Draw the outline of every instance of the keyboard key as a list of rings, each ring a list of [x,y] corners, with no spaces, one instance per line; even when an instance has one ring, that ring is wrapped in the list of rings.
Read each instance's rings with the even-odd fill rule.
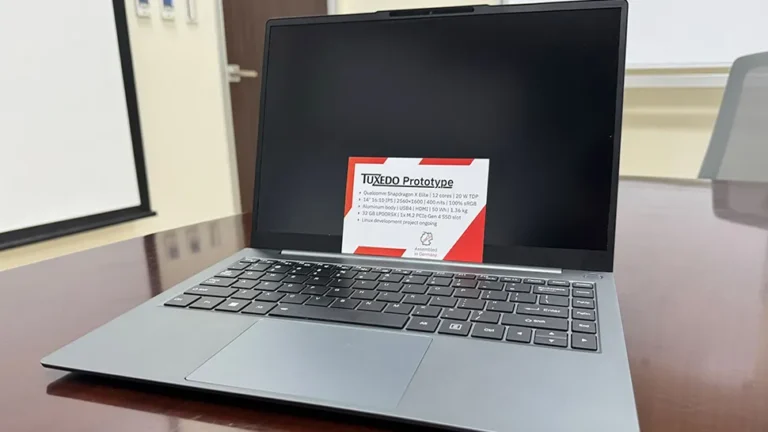
[[[297,267],[299,268],[294,268],[288,272],[290,273],[288,274],[299,276],[308,276],[311,272],[311,268],[303,267]]]
[[[536,330],[535,333],[535,337],[545,337],[552,338],[567,339],[568,335],[567,333],[563,331],[545,330]]]
[[[322,286],[326,285],[332,280],[330,277],[318,276],[311,276],[306,282],[305,280],[305,284],[309,285],[313,285]]]
[[[477,288],[483,290],[502,291],[504,288],[504,284],[500,282],[487,281],[483,281],[479,283]]]
[[[452,286],[458,288],[474,288],[477,286],[477,282],[475,280],[463,279],[455,279],[454,282]]]
[[[357,266],[352,269],[359,272],[371,272],[372,269],[369,267],[364,267]]]
[[[330,284],[331,287],[345,288],[349,288],[350,287],[355,283],[355,281],[351,279],[340,279],[336,278],[338,279],[333,279]]]
[[[256,280],[261,278],[265,274],[264,272],[252,271],[247,271],[242,274],[238,277],[241,279]]]
[[[454,278],[454,273],[448,272],[437,272],[433,275],[436,277]]]
[[[457,273],[454,277],[458,279],[468,279],[472,280],[476,278],[477,276],[478,275],[467,273]]]
[[[406,275],[410,275],[412,271],[408,270],[400,269],[396,269],[392,271],[393,274]]]
[[[586,298],[594,298],[594,293],[592,290],[588,289],[578,289],[574,288],[573,290],[572,288],[572,293],[573,297]]]
[[[510,294],[508,301],[510,302],[523,303],[527,303],[532,304],[536,302],[537,296],[533,294],[523,293],[515,293]]]
[[[271,267],[271,264],[264,262],[260,263],[259,263],[248,266],[246,269],[250,271],[259,272],[263,272],[267,270],[267,269]]]
[[[451,285],[452,280],[451,278],[441,277],[432,277],[428,279],[427,284],[430,285],[440,286],[444,286],[446,287]]]
[[[351,279],[355,277],[358,273],[357,271],[349,270],[340,270],[333,275],[334,278],[345,279]]]
[[[392,302],[397,303],[401,301],[404,295],[399,293],[395,293],[385,292],[379,295],[376,300],[386,302]]]
[[[227,300],[214,309],[218,311],[233,312],[238,312],[251,303],[246,300]]]
[[[228,266],[229,269],[236,270],[243,270],[247,268],[250,264],[249,263],[241,262],[236,262]]]
[[[358,308],[358,310],[364,311],[381,312],[387,304],[382,302],[374,301],[363,301]]]
[[[300,305],[279,305],[270,312],[270,316],[297,318],[301,318],[324,321],[364,325],[400,329],[404,327],[409,318],[407,315],[391,314],[386,314],[357,310],[350,310],[331,308],[323,308],[311,307]]]
[[[504,332],[504,326],[497,325],[491,324],[479,323],[474,325],[471,335],[473,337],[500,340],[503,338]]]
[[[316,277],[321,278],[327,278],[330,280],[332,276],[336,273],[336,269],[316,269],[310,273],[310,277],[312,278]]]
[[[242,310],[242,313],[249,314],[261,315],[265,315],[278,304],[273,303],[269,303],[254,301],[249,304],[246,308]]]
[[[431,297],[427,295],[410,294],[405,296],[402,302],[407,304],[422,305],[426,305],[430,302]]]
[[[576,334],[572,334],[571,339],[571,347],[575,349],[597,351],[597,338],[592,335]]]
[[[538,306],[524,305],[520,304],[517,309],[517,314],[524,315],[531,315],[551,317],[562,318],[568,318],[569,313],[568,308],[557,307],[543,306]]]
[[[454,307],[457,302],[457,299],[450,297],[440,296],[436,296],[431,299],[430,305],[440,307]]]
[[[301,292],[304,288],[304,285],[296,283],[285,283],[276,291],[284,293],[297,293]]]
[[[414,270],[416,271],[412,271],[412,275],[428,277],[433,275],[433,272],[429,271],[421,270]]]
[[[261,280],[259,281],[264,281],[279,282],[286,278],[287,275],[283,274],[275,273],[267,273],[259,279]]]
[[[271,265],[275,264],[277,262],[274,260],[269,259],[267,260],[261,260],[258,262],[266,264]]]
[[[510,283],[522,283],[522,279],[518,277],[501,277],[500,280],[501,282],[505,282],[505,283],[509,282]]]
[[[502,316],[502,325],[508,325],[556,330],[567,331],[568,329],[568,322],[566,319],[550,318],[512,314],[507,313]]]
[[[460,299],[457,306],[459,308],[465,309],[480,310],[484,309],[485,305],[485,301],[476,299]]]
[[[301,293],[306,294],[312,296],[321,296],[325,294],[330,288],[322,286],[307,286]]]
[[[238,290],[236,293],[231,296],[231,298],[235,299],[252,300],[257,297],[260,293],[259,291],[253,290],[241,289],[243,290]]]
[[[392,269],[386,268],[375,268],[371,270],[373,271],[385,274],[390,274],[392,271]]]
[[[502,291],[482,291],[480,298],[484,300],[503,301],[507,300],[507,293]]]
[[[401,281],[405,284],[413,284],[424,285],[427,280],[427,276],[422,276],[410,275],[406,277]]]
[[[441,308],[433,306],[417,306],[412,313],[413,316],[430,317],[434,317],[432,318],[438,317],[441,311]]]
[[[332,288],[326,295],[326,296],[331,297],[346,298],[350,296],[350,295],[354,293],[354,290],[347,288]]]
[[[526,278],[524,281],[524,283],[528,284],[539,285],[544,285],[546,284],[546,280],[537,278]]]
[[[351,288],[358,289],[364,289],[369,290],[376,289],[376,288],[379,284],[378,282],[365,280],[357,280],[359,281],[355,281],[353,285],[351,285]]]
[[[220,287],[227,287],[235,283],[237,279],[229,278],[209,278],[201,283],[201,285],[213,286]]]
[[[499,277],[497,276],[485,275],[479,275],[477,278],[478,281],[498,281],[499,279]]]
[[[305,294],[287,294],[281,301],[281,303],[292,304],[303,304],[306,300],[310,298],[310,296]]]
[[[565,296],[569,296],[569,289],[560,287],[540,286],[535,286],[533,292],[536,294],[554,295]]]
[[[546,283],[551,286],[568,287],[570,286],[570,282],[563,280],[550,280]]]
[[[592,334],[596,334],[596,326],[594,322],[584,321],[574,319],[571,326],[573,332],[587,333]]]
[[[258,258],[254,257],[244,257],[240,259],[241,262],[250,263],[258,263],[260,260]]]
[[[385,275],[379,279],[382,282],[386,282],[399,283],[403,279],[403,275],[393,274],[387,274]]]
[[[291,270],[291,267],[288,265],[279,264],[276,264],[266,270],[268,271],[266,272],[283,274]]]
[[[481,291],[477,289],[471,288],[461,288],[455,290],[453,296],[457,298],[465,298],[476,299],[480,297]]]
[[[510,326],[507,332],[506,339],[507,341],[523,343],[530,343],[532,334],[532,330],[528,328],[518,327],[514,326]]]
[[[183,294],[176,296],[171,299],[165,303],[166,306],[185,307],[189,305],[200,298],[200,296],[192,295]]]
[[[375,281],[379,278],[380,274],[380,273],[373,272],[369,271],[370,272],[366,272],[358,273],[358,275],[353,279],[357,280],[374,281]]]
[[[185,291],[185,293],[188,294],[204,296],[215,297],[228,297],[238,291],[238,290],[231,288],[227,288],[208,286],[196,286]]]
[[[376,289],[379,291],[392,292],[398,292],[402,289],[403,285],[402,283],[384,282],[380,283]]]
[[[285,294],[277,292],[263,292],[258,298],[259,301],[264,302],[277,302],[281,300],[285,295]]]
[[[595,315],[594,311],[590,310],[578,309],[574,309],[573,312],[573,318],[582,320],[595,321]]]
[[[268,291],[274,291],[281,287],[282,284],[278,282],[268,281],[261,281],[253,288],[257,290]]]
[[[331,297],[319,296],[312,296],[303,304],[306,306],[311,306],[326,307],[330,305],[335,299]]]
[[[189,306],[190,308],[207,310],[211,310],[214,308],[224,300],[223,298],[209,297],[201,297],[196,301]]]
[[[512,313],[514,310],[515,304],[506,302],[496,301],[488,301],[486,309],[488,311],[500,312],[505,313]]]
[[[444,320],[440,326],[438,333],[445,334],[461,336],[468,336],[471,326],[471,324],[467,322],[461,322],[448,320]]]
[[[527,284],[517,283],[506,283],[505,285],[505,289],[506,291],[522,293],[530,293],[531,291],[531,285]]]
[[[344,298],[338,299],[329,307],[333,308],[348,309],[353,309],[358,306],[360,302],[359,300],[355,300]]]
[[[569,297],[554,296],[546,295],[540,295],[539,298],[539,304],[544,305],[556,306],[567,307],[569,306]]]
[[[225,270],[220,272],[216,275],[216,277],[223,278],[237,278],[240,274],[244,273],[241,271],[229,270]]]
[[[430,286],[428,292],[427,290],[427,294],[431,295],[444,296],[450,296],[453,294],[454,290],[453,288],[436,286]]]
[[[290,274],[281,281],[284,283],[286,283],[301,284],[308,280],[307,276],[296,275],[294,274]],[[266,279],[261,279],[264,280]]]
[[[471,311],[461,309],[447,308],[442,312],[441,318],[446,319],[466,321],[469,317]]]
[[[257,283],[256,281],[252,280],[246,280],[240,279],[234,284],[230,286],[231,288],[242,289],[252,289]]]
[[[378,294],[379,293],[373,290],[356,290],[351,296],[350,298],[360,300],[374,300]]]
[[[400,303],[393,303],[387,305],[384,310],[385,313],[406,314],[404,315],[410,314],[414,306]]]
[[[572,285],[575,288],[581,288],[590,289],[594,289],[594,283],[586,282],[573,282]]]
[[[567,347],[567,339],[551,338],[543,336],[534,336],[534,344],[558,347]]]
[[[494,324],[498,324],[501,314],[497,312],[477,311],[473,311],[470,318],[470,321]]]
[[[413,318],[406,327],[406,330],[425,332],[433,333],[436,330],[440,320],[432,318]]]
[[[593,309],[595,308],[594,301],[595,300],[587,299],[583,299],[575,298],[573,301],[573,308]]]
[[[427,286],[425,285],[405,284],[401,292],[408,294],[423,294],[427,292]]]

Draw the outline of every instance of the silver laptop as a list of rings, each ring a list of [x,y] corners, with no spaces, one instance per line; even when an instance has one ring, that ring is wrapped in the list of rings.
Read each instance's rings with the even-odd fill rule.
[[[623,0],[515,6],[480,6],[272,20],[267,24],[251,245],[42,359],[45,367],[304,405],[410,423],[480,431],[639,431],[615,284],[612,275],[621,122],[627,6]],[[347,168],[350,156],[425,158],[487,158],[489,164],[482,264],[341,254]]]

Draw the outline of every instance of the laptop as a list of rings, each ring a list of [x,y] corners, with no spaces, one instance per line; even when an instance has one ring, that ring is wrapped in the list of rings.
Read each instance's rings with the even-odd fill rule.
[[[639,431],[615,282],[612,275],[621,123],[627,3],[611,0],[508,6],[476,6],[270,20],[266,29],[251,245],[43,358],[45,367],[211,392],[263,399],[415,424],[476,431]],[[342,252],[350,159],[488,160],[482,243],[476,248],[482,262]],[[418,237],[425,244],[441,240],[439,231]]]

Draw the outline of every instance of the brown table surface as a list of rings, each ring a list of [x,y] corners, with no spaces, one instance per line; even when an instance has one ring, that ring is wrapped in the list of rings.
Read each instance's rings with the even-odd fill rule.
[[[615,269],[640,423],[643,431],[768,431],[768,187],[734,183],[677,184],[623,179],[620,186]],[[353,430],[385,430],[402,429],[396,424],[252,400],[208,396],[156,386],[68,374],[42,368],[38,361],[45,355],[245,246],[250,226],[249,214],[212,221],[127,241],[0,273],[0,431],[96,431]]]

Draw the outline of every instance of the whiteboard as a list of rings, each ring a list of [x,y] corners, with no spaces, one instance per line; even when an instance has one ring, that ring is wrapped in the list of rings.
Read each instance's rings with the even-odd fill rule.
[[[768,51],[768,0],[629,0],[629,9],[627,51],[627,69],[659,68],[728,67],[737,58],[744,55]],[[530,0],[504,0],[505,4],[538,3]],[[552,2],[556,0],[543,0],[537,2]]]
[[[113,2],[104,0],[70,2],[57,0],[25,1],[0,0],[0,144],[0,234],[22,229],[140,206],[142,204],[122,70]]]

